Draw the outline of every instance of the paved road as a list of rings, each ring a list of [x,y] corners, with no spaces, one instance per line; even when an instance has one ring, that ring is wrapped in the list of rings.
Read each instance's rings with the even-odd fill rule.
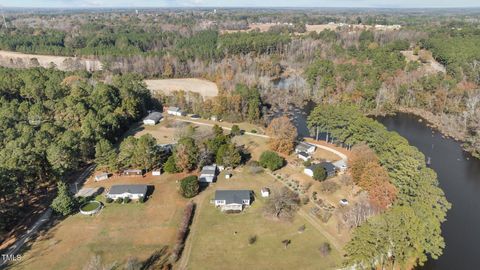
[[[22,255],[18,253],[20,250],[38,231],[46,222],[50,220],[52,213],[51,208],[47,208],[42,214],[39,219],[35,222],[33,226],[10,247],[6,251],[0,255],[0,270],[7,266],[6,265],[10,256]],[[84,170],[77,179],[70,187],[70,189],[73,193],[76,191],[76,187],[81,188],[81,186],[91,172],[95,167],[93,164]]]

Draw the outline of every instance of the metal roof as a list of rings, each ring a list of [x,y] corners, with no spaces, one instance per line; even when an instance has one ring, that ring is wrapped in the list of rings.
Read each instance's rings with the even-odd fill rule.
[[[226,205],[227,204],[243,204],[243,200],[250,200],[251,198],[251,190],[217,190],[215,193],[215,200],[225,200]]]
[[[135,194],[140,194],[144,196],[146,195],[147,191],[147,185],[113,185],[110,189],[108,193],[109,194],[114,195],[118,195],[126,193]]]
[[[156,122],[157,122],[163,117],[161,113],[154,111],[156,112],[151,112],[149,115],[144,118],[144,120],[152,120]]]

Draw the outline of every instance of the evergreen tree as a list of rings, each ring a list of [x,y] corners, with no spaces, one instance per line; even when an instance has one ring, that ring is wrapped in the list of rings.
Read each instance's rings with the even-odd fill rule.
[[[57,186],[58,190],[56,198],[52,201],[51,207],[55,212],[60,214],[64,216],[66,216],[72,213],[77,209],[75,209],[76,205],[76,201],[70,193],[67,186],[64,182],[58,182]]]

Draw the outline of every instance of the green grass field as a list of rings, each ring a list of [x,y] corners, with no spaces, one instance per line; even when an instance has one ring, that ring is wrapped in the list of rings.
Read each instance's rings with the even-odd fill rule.
[[[192,241],[192,250],[187,268],[192,270],[203,269],[213,270],[219,269],[336,269],[341,263],[341,256],[333,247],[330,255],[322,257],[318,247],[327,240],[306,221],[297,216],[292,222],[278,221],[264,217],[262,209],[264,198],[256,198],[252,206],[242,213],[238,214],[225,214],[208,202],[214,196],[210,193],[198,210]],[[245,181],[239,180],[232,182],[231,188],[242,186],[249,188],[261,186],[268,176],[258,175]],[[230,184],[223,181],[216,187],[211,187],[212,191],[218,188],[229,188]],[[257,235],[257,240],[255,244],[249,246],[249,237]],[[281,242],[286,239],[292,240],[287,250]],[[307,226],[303,233],[299,233],[297,229],[303,225]]]

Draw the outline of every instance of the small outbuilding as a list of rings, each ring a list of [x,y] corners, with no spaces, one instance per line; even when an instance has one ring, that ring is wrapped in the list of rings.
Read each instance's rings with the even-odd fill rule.
[[[109,178],[109,174],[107,173],[102,173],[100,174],[99,174],[94,177],[94,181],[96,182],[106,180]]]
[[[210,183],[214,182],[216,180],[217,168],[216,164],[212,164],[214,165],[204,166],[202,169],[202,170],[198,179],[199,182]]]
[[[152,176],[160,176],[161,174],[161,169],[156,169],[152,170]]]
[[[143,121],[144,125],[154,125],[158,123],[163,117],[161,113],[159,112],[153,111],[155,112],[151,112],[147,117],[145,117]]]
[[[214,202],[216,207],[218,207],[223,211],[242,211],[245,207],[250,206],[251,201],[251,197],[252,191],[250,190],[216,190],[215,195]]]
[[[266,187],[265,187],[261,189],[261,196],[265,198],[270,196],[270,189]]]
[[[308,154],[312,154],[316,150],[316,146],[312,144],[305,142],[299,142],[295,149],[296,154],[297,153],[304,152]]]
[[[128,176],[141,176],[143,175],[143,171],[138,169],[128,169],[123,171],[123,175]]]
[[[340,205],[345,206],[349,204],[348,200],[344,198],[339,201]]]
[[[311,157],[308,153],[304,152],[299,152],[297,155],[298,158],[304,161],[307,161],[311,159]]]
[[[345,172],[347,169],[347,164],[346,160],[342,159],[332,163],[336,168],[339,172]]]
[[[186,114],[178,107],[168,107],[167,112],[170,115],[179,116],[183,116]]]
[[[118,198],[119,198],[126,199],[124,198],[136,199],[145,198],[147,193],[148,188],[147,185],[113,185],[107,193],[106,196],[114,200]]]

